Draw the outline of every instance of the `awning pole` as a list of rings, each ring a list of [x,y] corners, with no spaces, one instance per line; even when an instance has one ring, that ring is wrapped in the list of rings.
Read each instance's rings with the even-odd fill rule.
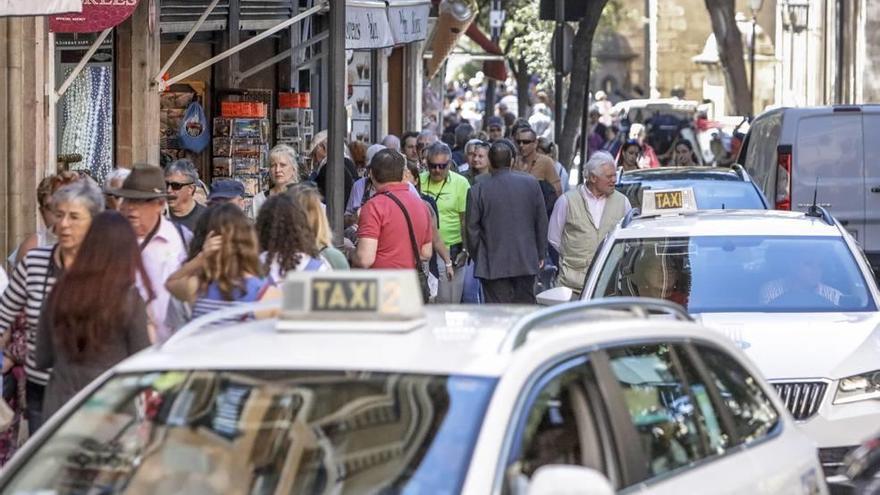
[[[234,78],[236,84],[248,78],[257,73],[285,60],[291,56],[294,49],[304,48],[328,38],[328,34],[324,32],[319,35],[309,39],[308,42],[290,48],[244,71],[237,73]]]
[[[260,33],[260,34],[223,52],[168,80],[158,84],[160,91],[204,69],[241,51],[286,28],[291,25],[319,12],[325,8],[325,1],[322,1],[313,7],[289,19],[284,21],[270,29]]]
[[[345,168],[343,151],[346,131],[345,98],[347,90],[346,82],[345,37],[346,18],[345,14],[346,0],[330,0],[331,4],[329,19],[329,68],[328,72],[329,82],[328,108],[329,112],[326,165],[327,169],[326,200],[328,218],[332,229],[334,246],[342,247],[344,226],[343,215],[345,202],[344,193],[344,180]]]
[[[157,83],[161,81],[162,77],[170,68],[191,40],[195,34],[201,27],[218,4],[219,0],[213,0],[207,8],[201,15],[197,22],[192,27],[185,37],[177,47],[170,57],[163,66],[154,79]]]
[[[80,61],[74,68],[70,75],[65,80],[58,90],[54,94],[52,98],[54,104],[56,102],[61,98],[85,67],[88,62],[98,49],[112,30],[112,27],[102,31],[96,40],[91,45]]]

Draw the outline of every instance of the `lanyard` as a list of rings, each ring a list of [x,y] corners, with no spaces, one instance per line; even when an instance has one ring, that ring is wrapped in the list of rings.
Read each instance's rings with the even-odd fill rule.
[[[439,204],[439,197],[441,196],[444,189],[448,181],[448,175],[444,180],[441,186],[439,191],[435,194],[433,194],[430,190],[426,189],[426,193],[434,197],[435,201]],[[430,188],[431,183],[429,179],[427,184]]]
[[[159,230],[162,221],[161,216],[157,223],[140,244],[139,249],[143,251]]]

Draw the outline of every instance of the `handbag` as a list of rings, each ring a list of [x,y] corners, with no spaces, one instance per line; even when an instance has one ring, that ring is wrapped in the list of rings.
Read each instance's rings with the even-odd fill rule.
[[[382,193],[393,201],[402,211],[406,221],[414,257],[416,264],[415,268],[416,270],[423,299],[425,303],[429,302],[431,295],[430,287],[428,281],[428,276],[425,264],[421,260],[420,252],[416,240],[412,223],[410,217],[403,204],[393,195],[387,191]]]

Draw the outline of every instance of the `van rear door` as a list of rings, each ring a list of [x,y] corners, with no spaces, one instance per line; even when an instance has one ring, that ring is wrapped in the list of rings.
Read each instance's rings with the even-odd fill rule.
[[[858,107],[842,107],[826,112],[805,115],[798,120],[796,137],[793,147],[792,180],[792,210],[806,211],[812,203],[815,191],[818,204],[827,208],[859,242],[863,242],[865,235],[865,202],[864,197],[865,179],[863,169],[865,152],[864,147],[862,113]]]
[[[864,145],[864,156],[869,157],[865,162],[864,172],[865,178],[864,194],[865,206],[865,227],[864,238],[858,239],[864,250],[873,255],[868,257],[874,260],[876,252],[880,252],[880,126],[880,108],[865,107],[863,111],[863,126],[866,137]]]

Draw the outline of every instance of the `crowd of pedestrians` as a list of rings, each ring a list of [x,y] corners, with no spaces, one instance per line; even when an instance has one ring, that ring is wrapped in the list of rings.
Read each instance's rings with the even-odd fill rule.
[[[417,271],[425,300],[430,303],[534,303],[536,283],[542,274],[560,272],[560,283],[575,288],[587,265],[584,249],[589,250],[630,206],[614,190],[615,160],[606,153],[596,153],[587,165],[588,181],[569,191],[567,170],[556,159],[555,144],[526,121],[509,122],[492,116],[483,132],[464,122],[447,135],[446,143],[432,129],[386,137],[376,144],[353,142],[345,147],[345,227],[343,245],[333,245],[333,233],[326,215],[327,133],[318,132],[309,151],[314,169],[302,171],[296,151],[282,144],[269,151],[267,188],[255,196],[247,209],[243,184],[233,179],[217,180],[207,192],[196,167],[187,160],[117,169],[100,185],[82,173],[62,172],[44,179],[36,190],[42,226],[8,257],[8,274],[0,270],[0,331],[2,335],[4,375],[14,383],[2,396],[17,414],[13,426],[0,434],[0,463],[6,461],[26,433],[32,433],[86,384],[119,361],[151,344],[163,342],[195,318],[209,325],[244,319],[225,317],[231,308],[279,299],[281,282],[291,272],[360,269],[408,269]],[[271,313],[258,309],[243,318],[258,318]]]

